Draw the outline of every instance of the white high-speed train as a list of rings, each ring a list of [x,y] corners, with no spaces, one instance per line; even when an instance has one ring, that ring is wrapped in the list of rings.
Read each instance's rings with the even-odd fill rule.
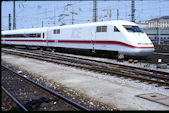
[[[65,48],[82,49],[89,50],[97,52],[101,51],[105,51],[111,53],[117,54],[121,54],[133,56],[146,56],[153,53],[154,51],[154,46],[153,44],[147,35],[140,29],[138,25],[132,22],[126,21],[118,20],[116,21],[111,21],[99,22],[80,24],[73,25],[57,26],[53,27],[37,28],[14,30],[2,31],[1,34],[1,44],[6,45],[13,45],[32,46],[36,46],[46,48],[46,47],[58,49],[56,48]]]

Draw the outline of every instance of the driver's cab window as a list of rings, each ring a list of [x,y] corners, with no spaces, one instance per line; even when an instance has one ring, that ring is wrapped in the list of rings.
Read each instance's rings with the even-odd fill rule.
[[[120,32],[116,26],[114,26],[114,32]]]

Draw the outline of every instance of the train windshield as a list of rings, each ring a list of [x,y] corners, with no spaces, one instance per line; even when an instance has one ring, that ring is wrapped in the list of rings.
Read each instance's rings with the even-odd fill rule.
[[[139,32],[143,33],[143,31],[140,27],[139,29],[139,26],[135,26],[127,25],[123,25],[124,28],[129,32]]]

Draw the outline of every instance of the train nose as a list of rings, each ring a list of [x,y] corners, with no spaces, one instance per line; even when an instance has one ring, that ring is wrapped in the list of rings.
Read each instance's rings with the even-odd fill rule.
[[[148,56],[153,54],[155,49],[153,47],[151,48],[136,48],[129,51],[131,52],[128,51],[126,55],[133,56]],[[124,53],[125,55],[125,52]]]
[[[154,53],[155,49],[153,48],[145,48],[147,49],[143,49],[139,50],[135,53],[137,57],[138,56],[145,56],[152,55]]]

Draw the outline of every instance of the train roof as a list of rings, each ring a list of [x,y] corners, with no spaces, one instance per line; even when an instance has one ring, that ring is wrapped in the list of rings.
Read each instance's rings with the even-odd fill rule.
[[[49,27],[45,27],[43,28],[34,28],[24,29],[10,30],[2,31],[2,34],[16,34],[23,33],[24,31],[25,35],[27,33],[40,33],[47,30],[48,28]]]
[[[62,26],[58,26],[50,27],[51,28],[64,28],[75,27],[79,27],[92,26],[106,25],[108,25],[109,24],[118,26],[119,25],[138,25],[132,22],[121,20],[111,20],[113,21],[108,21],[96,22],[86,23],[80,24],[66,25]]]
[[[59,26],[48,27],[38,28],[21,29],[16,30],[12,30],[2,31],[2,34],[15,34],[24,33],[22,32],[27,33],[38,33],[46,31],[47,29],[51,29],[66,28],[80,27],[91,26],[96,26],[103,25],[107,25],[109,24],[118,26],[119,25],[138,25],[132,22],[121,20],[113,20],[111,21],[95,22],[88,23],[78,24],[69,25]]]

